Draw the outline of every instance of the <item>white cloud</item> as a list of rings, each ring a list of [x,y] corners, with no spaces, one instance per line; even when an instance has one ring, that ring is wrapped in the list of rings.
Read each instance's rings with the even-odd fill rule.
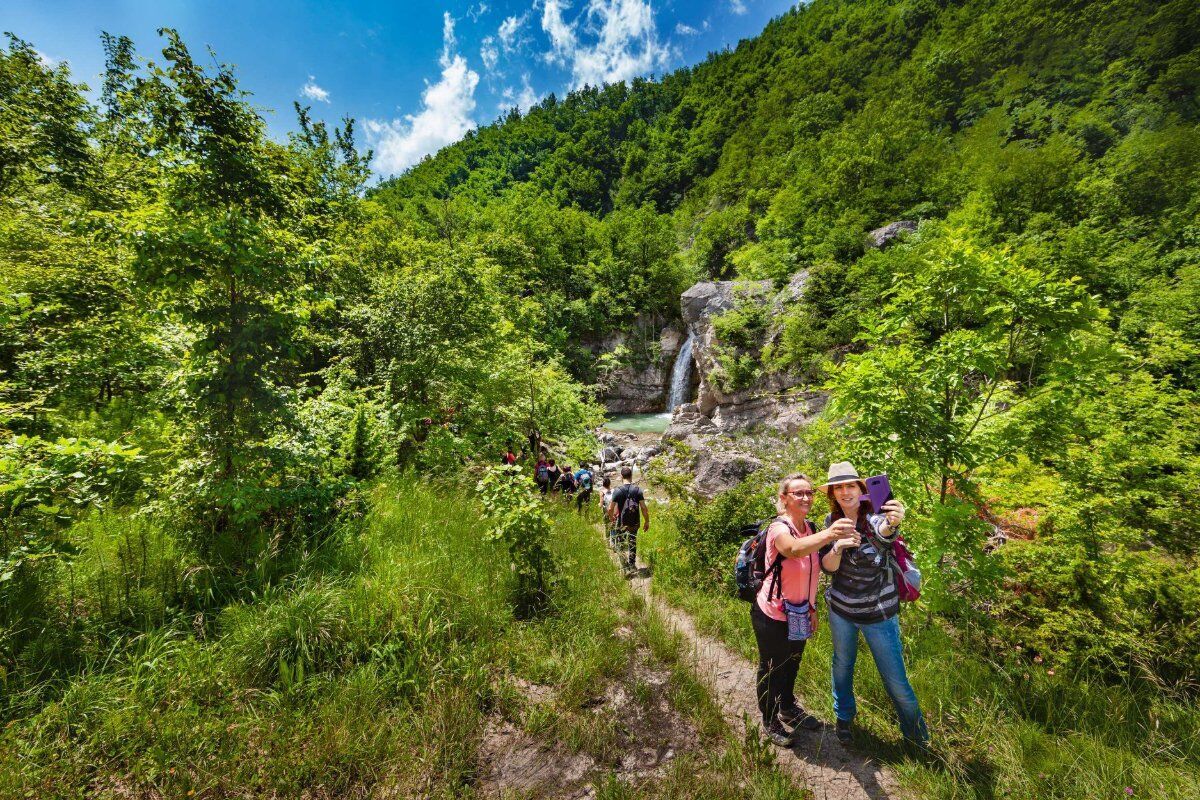
[[[307,83],[301,88],[300,93],[303,97],[328,104],[330,101],[330,93],[315,83],[315,76],[309,75]]]
[[[528,73],[523,73],[522,78],[522,87],[519,93],[512,87],[505,87],[502,93],[502,110],[516,106],[522,113],[526,113],[531,108],[538,103],[541,99],[531,86]]]
[[[479,18],[488,12],[490,7],[485,2],[481,2],[476,6],[470,6],[467,11],[467,15],[471,18],[473,22],[477,22]]]
[[[501,24],[498,30],[498,36],[506,54],[516,50],[522,44],[521,32],[528,20],[529,12],[526,12],[519,17],[515,16],[508,16]]]
[[[494,37],[487,36],[481,41],[480,56],[485,68],[489,71],[494,69],[499,59],[499,52],[496,46]]]
[[[370,119],[363,122],[369,144],[375,151],[374,170],[381,174],[397,174],[417,163],[425,156],[459,139],[476,125],[471,116],[476,106],[474,95],[479,82],[479,75],[468,67],[466,59],[455,51],[457,44],[454,34],[454,20],[447,11],[444,15],[443,48],[439,63],[442,68],[441,77],[436,83],[427,85],[422,97],[422,109],[414,115],[405,115],[404,120],[381,121]]]
[[[743,15],[747,13],[748,9],[744,0],[730,0],[730,9],[733,14],[738,15]]]
[[[58,61],[39,50],[35,49],[33,51],[43,66],[49,68],[55,67]]]
[[[544,57],[546,62],[571,67],[574,88],[587,84],[596,85],[627,80],[666,65],[670,55],[670,49],[658,41],[653,12],[649,0],[590,0],[585,13],[572,22],[565,21],[564,12],[568,7],[562,0],[542,0],[542,27],[550,39],[551,49]],[[593,39],[590,43],[583,42],[584,37]]]
[[[689,36],[698,34],[700,31],[696,28],[681,22],[678,22],[675,27],[675,33],[678,35],[682,35]]]
[[[563,12],[567,6],[557,0],[543,0],[542,27],[549,37],[552,49],[546,56],[547,62],[565,64],[577,48],[577,42],[573,25],[568,25],[563,18]]]

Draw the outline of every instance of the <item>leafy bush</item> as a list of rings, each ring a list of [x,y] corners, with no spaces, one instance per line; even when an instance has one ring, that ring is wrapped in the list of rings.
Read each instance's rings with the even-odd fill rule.
[[[1200,571],[1151,551],[1134,551],[1123,548],[1106,549],[1103,553],[1090,552],[1084,544],[1051,534],[1029,542],[1014,542],[999,549],[995,557],[1005,567],[1005,590],[995,596],[992,612],[995,635],[1009,647],[1018,646],[1052,666],[1093,672],[1130,681],[1148,681],[1190,694],[1200,689],[1196,679],[1200,671]]]
[[[744,538],[742,530],[745,525],[775,517],[774,488],[764,476],[756,473],[753,477],[710,501],[675,504],[670,507],[674,524],[680,533],[680,540],[673,544],[679,549],[678,562],[696,585],[732,590],[731,577],[733,560]]]
[[[476,487],[491,525],[487,537],[507,545],[515,579],[513,603],[521,613],[527,614],[544,607],[552,579],[554,567],[547,545],[550,529],[549,518],[540,497],[536,494],[525,470],[516,465],[488,466]]]

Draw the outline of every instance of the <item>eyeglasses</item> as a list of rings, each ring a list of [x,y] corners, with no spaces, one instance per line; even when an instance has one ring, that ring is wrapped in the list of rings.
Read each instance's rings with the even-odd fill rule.
[[[784,494],[790,495],[799,499],[808,498],[814,498],[814,491],[810,490],[799,490],[795,491],[785,492]]]

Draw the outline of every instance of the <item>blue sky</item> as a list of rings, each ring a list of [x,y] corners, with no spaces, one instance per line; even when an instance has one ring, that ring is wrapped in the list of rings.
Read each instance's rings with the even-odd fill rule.
[[[509,106],[527,107],[551,92],[560,94],[587,83],[595,84],[666,72],[702,60],[706,54],[753,35],[794,3],[781,0],[474,0],[470,2],[306,2],[139,0],[3,0],[0,4],[0,28],[30,41],[49,61],[68,61],[76,79],[97,88],[103,65],[100,31],[131,36],[141,56],[161,60],[157,27],[176,27],[197,56],[210,45],[221,61],[235,65],[242,88],[253,93],[253,102],[264,109],[274,135],[281,138],[293,127],[293,100],[312,106],[315,117],[333,122],[347,115],[356,119],[366,141],[377,152],[373,167],[380,176],[401,171],[425,155],[461,137],[471,127],[493,121]]]

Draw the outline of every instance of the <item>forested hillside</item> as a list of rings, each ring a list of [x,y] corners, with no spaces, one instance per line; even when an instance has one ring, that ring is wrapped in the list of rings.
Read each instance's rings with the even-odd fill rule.
[[[665,772],[627,784],[598,768],[604,797],[672,797],[696,775],[718,797],[790,796],[794,789],[753,742],[730,739],[701,684],[666,656],[678,650],[611,570],[592,526],[530,491],[530,434],[573,465],[595,457],[602,414],[593,383],[628,354],[597,354],[603,337],[677,319],[681,292],[702,279],[807,280],[766,347],[763,314],[750,305],[719,317],[723,378],[736,388],[784,371],[832,400],[806,430],[757,454],[768,469],[711,502],[693,497],[661,469],[653,552],[658,586],[732,641],[749,632],[726,579],[744,524],[770,513],[773,473],[853,458],[862,472],[887,472],[909,509],[904,532],[927,574],[921,601],[905,613],[920,657],[913,673],[934,733],[932,754],[891,758],[909,787],[939,797],[1195,794],[1200,723],[1200,9],[1193,1],[817,0],[772,21],[758,37],[659,79],[584,89],[508,115],[375,187],[352,120],[328,127],[297,106],[295,133],[276,142],[232,68],[196,56],[172,29],[151,43],[104,35],[108,65],[95,103],[66,63],[50,64],[16,32],[0,50],[0,796],[465,796],[480,789],[485,727],[499,720],[605,764],[621,762],[621,713],[588,705],[650,647],[673,669],[662,708],[702,730],[699,748]],[[899,219],[914,225],[887,248],[868,247],[867,232]],[[523,451],[521,469],[495,467],[507,444]],[[892,736],[877,708],[867,710],[865,728]]]
[[[762,35],[660,80],[585,89],[484,127],[371,193],[371,199],[423,238],[478,241],[483,249],[526,256],[505,264],[513,290],[536,288],[544,310],[544,333],[581,378],[591,378],[592,356],[579,346],[608,329],[630,325],[635,313],[678,314],[678,289],[698,279],[769,279],[780,285],[800,269],[809,273],[805,294],[787,313],[783,335],[765,351],[733,352],[725,376],[735,388],[770,370],[790,370],[833,391],[833,414],[851,423],[830,445],[907,480],[937,523],[935,555],[963,568],[959,578],[982,587],[982,603],[1011,609],[997,636],[1020,620],[1019,642],[1077,659],[1191,685],[1200,668],[1190,624],[1200,609],[1195,591],[1200,430],[1196,393],[1200,371],[1200,99],[1200,9],[1190,2],[817,2],[773,20]],[[1005,554],[1020,581],[997,595],[996,559],[974,559],[987,532],[969,524],[980,517],[1037,542]],[[881,251],[867,248],[867,231],[902,218],[921,223],[907,243]],[[765,321],[751,309],[721,320],[728,341],[749,340]],[[971,499],[969,516],[952,517],[956,496]]]

